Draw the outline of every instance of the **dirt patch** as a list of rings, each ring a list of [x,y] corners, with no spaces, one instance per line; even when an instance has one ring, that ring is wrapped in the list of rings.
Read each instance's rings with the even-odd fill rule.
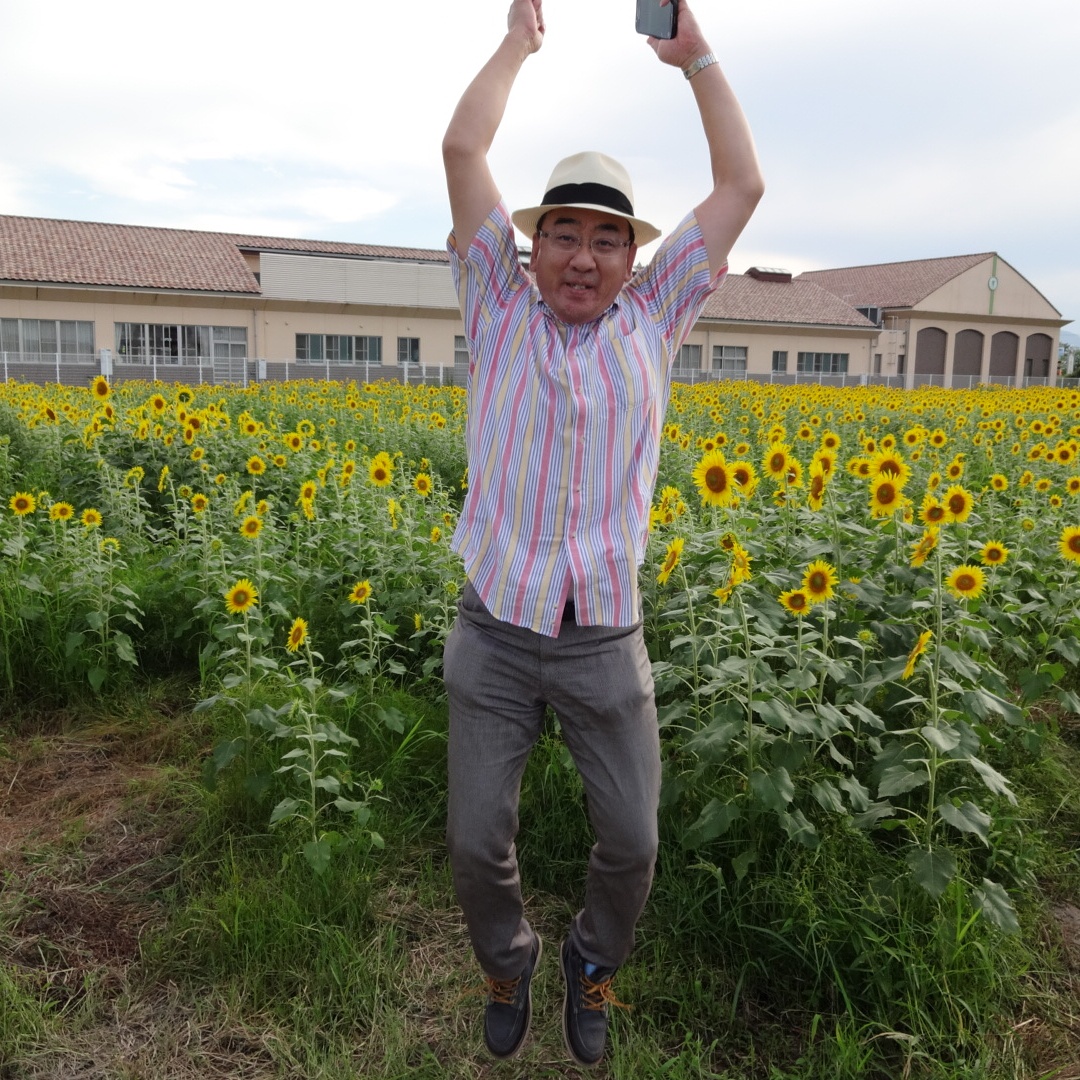
[[[177,820],[155,814],[162,786],[158,767],[138,760],[137,749],[112,736],[92,737],[36,739],[8,746],[9,757],[0,764],[0,869],[8,883],[0,894],[5,950],[10,961],[29,971],[36,971],[61,998],[77,992],[87,975],[121,975],[138,956],[141,934],[162,916],[157,895],[175,870]]]

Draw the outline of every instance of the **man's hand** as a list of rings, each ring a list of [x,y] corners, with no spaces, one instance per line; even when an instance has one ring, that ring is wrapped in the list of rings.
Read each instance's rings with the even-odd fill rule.
[[[671,39],[659,39],[651,36],[647,38],[648,44],[654,49],[661,62],[684,69],[695,60],[710,51],[708,45],[696,20],[684,0],[680,0],[677,21],[677,35]],[[660,0],[660,6],[667,6],[672,0]]]
[[[536,53],[542,45],[545,31],[542,9],[542,0],[513,0],[507,18],[508,32],[512,35],[519,35],[525,43],[528,53]]]

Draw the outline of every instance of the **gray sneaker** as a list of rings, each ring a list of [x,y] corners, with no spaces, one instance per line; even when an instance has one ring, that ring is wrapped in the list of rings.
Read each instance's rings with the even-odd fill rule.
[[[512,1058],[520,1051],[529,1030],[532,1009],[531,996],[531,981],[542,952],[542,942],[540,935],[536,933],[534,946],[529,960],[520,975],[511,979],[499,980],[486,976],[488,999],[484,1016],[484,1039],[487,1049],[494,1057],[502,1059]]]
[[[615,998],[610,985],[616,969],[610,968],[596,968],[590,976],[585,971],[586,962],[567,937],[561,946],[560,965],[566,986],[563,1011],[563,1031],[565,1045],[572,1059],[581,1067],[592,1068],[599,1064],[604,1055],[608,1022],[608,1004],[629,1008]]]

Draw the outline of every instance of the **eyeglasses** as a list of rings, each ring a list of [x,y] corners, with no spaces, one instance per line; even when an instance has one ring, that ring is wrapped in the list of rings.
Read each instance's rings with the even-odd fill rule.
[[[565,254],[576,253],[586,241],[578,234],[567,232],[550,233],[541,230],[537,234],[543,238],[549,240],[554,250]],[[594,257],[603,258],[615,256],[624,248],[628,248],[631,242],[627,240],[617,240],[610,237],[601,235],[592,237],[587,243],[590,250]]]

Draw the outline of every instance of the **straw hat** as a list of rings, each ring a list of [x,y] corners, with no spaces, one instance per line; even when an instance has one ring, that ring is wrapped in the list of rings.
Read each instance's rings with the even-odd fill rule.
[[[633,226],[636,245],[645,245],[658,238],[661,230],[634,215],[632,185],[628,174],[622,165],[607,155],[592,150],[568,156],[558,163],[551,175],[541,205],[517,210],[511,215],[513,223],[527,236],[534,236],[539,219],[550,210],[567,207],[595,210],[626,219]]]

